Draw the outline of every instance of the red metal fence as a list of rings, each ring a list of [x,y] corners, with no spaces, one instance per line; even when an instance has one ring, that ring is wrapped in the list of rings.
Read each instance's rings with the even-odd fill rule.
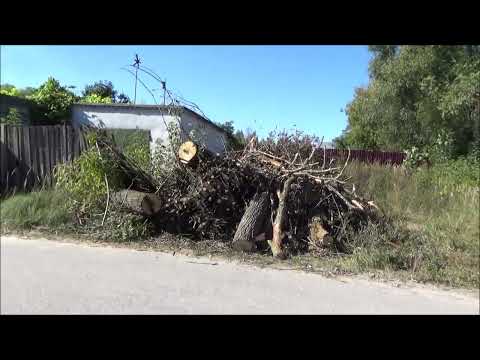
[[[407,154],[400,152],[385,152],[381,151],[359,150],[351,150],[350,157],[350,161],[353,160],[369,163],[374,163],[396,165],[401,165],[405,158]],[[325,156],[328,161],[333,158],[337,159],[341,158],[342,160],[348,156],[348,150],[332,149],[326,149],[326,153]]]

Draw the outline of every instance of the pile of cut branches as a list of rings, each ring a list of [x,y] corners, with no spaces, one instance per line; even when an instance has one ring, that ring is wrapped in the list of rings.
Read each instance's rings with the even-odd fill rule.
[[[343,174],[350,158],[339,164],[325,159],[325,151],[320,144],[295,142],[280,136],[277,140],[258,141],[254,136],[242,151],[233,151],[217,156],[189,141],[181,145],[177,155],[178,162],[161,181],[139,168],[104,137],[97,140],[98,146],[116,159],[125,176],[125,190],[112,195],[113,200],[149,218],[156,226],[157,230],[189,235],[198,239],[211,239],[233,243],[233,247],[246,251],[269,248],[274,256],[283,258],[290,252],[314,250],[332,246],[338,251],[345,251],[345,231],[357,230],[375,216],[377,208],[373,203],[356,195],[354,186],[349,185]]]

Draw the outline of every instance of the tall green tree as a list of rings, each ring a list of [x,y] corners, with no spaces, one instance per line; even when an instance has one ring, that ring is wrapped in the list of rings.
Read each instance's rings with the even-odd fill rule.
[[[229,144],[230,148],[234,150],[238,150],[242,149],[245,145],[245,137],[242,131],[240,130],[235,131],[235,129],[233,121],[227,121],[223,123],[217,123],[217,125],[227,132],[230,135],[229,140]]]
[[[79,99],[71,90],[73,86],[62,86],[59,81],[50,76],[47,81],[42,84],[29,98],[35,102],[36,102],[40,109],[41,114],[51,123],[55,124],[58,123],[63,123],[69,120],[70,116],[71,105]]]
[[[435,143],[441,134],[448,134],[452,139],[452,155],[462,155],[471,151],[478,137],[480,90],[480,46],[369,46],[372,57],[369,66],[370,81],[367,87],[356,89],[354,99],[347,105],[348,125],[340,138],[336,139],[336,143],[345,146],[369,149],[405,150],[414,147],[425,148]]]
[[[131,102],[128,96],[115,90],[113,83],[110,81],[104,80],[106,81],[98,81],[92,84],[86,86],[82,92],[83,102],[100,103],[129,103]]]

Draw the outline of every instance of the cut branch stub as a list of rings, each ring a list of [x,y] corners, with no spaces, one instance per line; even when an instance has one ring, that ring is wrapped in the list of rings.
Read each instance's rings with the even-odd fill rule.
[[[187,164],[195,158],[198,152],[197,146],[191,141],[187,141],[187,142],[182,143],[179,148],[178,154],[179,158],[182,163]]]

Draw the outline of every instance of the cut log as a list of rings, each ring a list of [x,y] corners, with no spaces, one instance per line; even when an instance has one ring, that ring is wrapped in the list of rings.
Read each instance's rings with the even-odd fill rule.
[[[198,150],[196,145],[191,141],[186,141],[188,142],[185,142],[180,145],[178,153],[179,159],[182,163],[187,164],[195,158],[197,154]]]
[[[255,241],[259,241],[261,237],[257,238],[257,236],[265,232],[265,226],[268,219],[268,215],[270,211],[270,206],[269,195],[266,191],[260,194],[257,194],[250,202],[236,230],[233,241],[233,247],[236,249],[248,252],[253,251],[255,247]]]
[[[317,249],[327,247],[329,244],[329,240],[330,240],[328,231],[324,227],[322,223],[322,218],[318,216],[313,216],[309,222],[309,236],[310,240],[309,244],[309,248],[313,249]]]
[[[161,208],[162,204],[160,199],[157,195],[150,193],[145,193],[132,190],[122,190],[113,194],[112,199],[114,202],[130,210],[131,211],[144,216],[151,216],[156,214]]]

